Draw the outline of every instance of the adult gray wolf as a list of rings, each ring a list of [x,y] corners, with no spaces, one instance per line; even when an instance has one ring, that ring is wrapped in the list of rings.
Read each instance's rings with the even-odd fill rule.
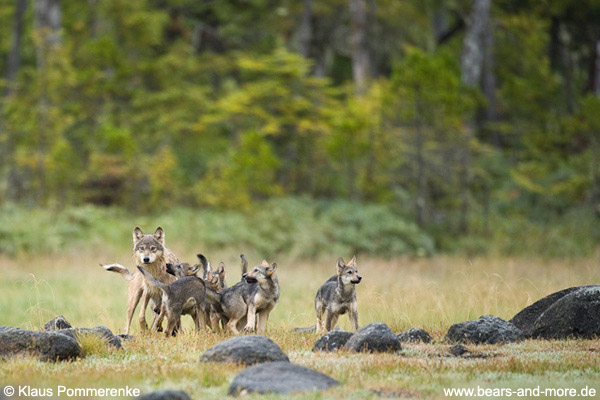
[[[133,257],[136,266],[144,266],[158,281],[169,284],[176,280],[174,276],[166,272],[166,263],[177,264],[179,261],[173,252],[165,247],[165,231],[159,226],[152,235],[144,234],[140,228],[136,227],[133,231]],[[142,304],[139,316],[140,329],[144,331],[148,329],[145,316],[145,311],[150,302],[152,310],[160,309],[162,298],[162,291],[154,285],[148,285],[141,272],[137,270],[133,273],[120,264],[110,264],[102,265],[106,270],[119,273],[129,282],[128,291],[127,316],[125,334],[129,334],[130,325],[137,305],[141,299]],[[162,322],[162,318],[158,318],[160,314],[155,313],[152,328],[158,330]]]

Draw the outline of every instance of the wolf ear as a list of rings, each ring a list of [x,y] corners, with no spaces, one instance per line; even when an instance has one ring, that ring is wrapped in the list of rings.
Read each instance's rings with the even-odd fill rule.
[[[165,235],[163,230],[162,227],[158,227],[155,232],[153,236],[163,245],[164,245]]]
[[[166,269],[167,273],[172,274],[170,275],[176,276],[175,272],[172,267],[174,266],[170,263],[166,263]]]
[[[136,244],[142,239],[144,235],[142,231],[139,227],[135,227],[133,231],[133,241],[134,245]]]
[[[354,255],[352,259],[347,265],[347,266],[356,267],[356,256]]]
[[[277,268],[277,264],[276,263],[272,263],[271,265],[267,267],[266,272],[268,276],[272,276],[274,272],[275,272]]]
[[[222,260],[219,264],[219,268],[217,269],[217,273],[220,275],[222,280],[225,280],[225,262],[224,264]]]
[[[269,266],[268,262],[267,261],[263,259],[261,265],[263,267],[268,268]]]
[[[340,256],[337,261],[337,267],[338,275],[341,274],[341,273],[343,269],[346,265],[343,259]]]
[[[200,270],[200,264],[197,264],[193,265],[190,269],[190,273],[191,271],[192,275],[194,275]]]

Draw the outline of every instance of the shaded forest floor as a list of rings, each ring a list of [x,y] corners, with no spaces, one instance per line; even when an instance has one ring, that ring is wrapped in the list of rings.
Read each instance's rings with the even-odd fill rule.
[[[340,381],[341,386],[324,394],[297,395],[304,398],[365,398],[369,397],[444,398],[443,388],[452,387],[573,387],[578,388],[600,386],[600,340],[576,341],[528,341],[500,346],[468,346],[475,358],[451,357],[443,336],[451,324],[489,314],[496,315],[508,320],[521,309],[541,297],[565,287],[600,282],[600,272],[594,259],[571,262],[515,258],[486,258],[436,257],[428,259],[407,259],[381,260],[359,256],[359,270],[364,279],[357,288],[360,325],[382,320],[395,332],[418,326],[430,332],[435,340],[432,344],[405,344],[400,354],[371,355],[340,352],[336,354],[316,354],[311,351],[317,335],[292,333],[292,328],[314,324],[313,300],[317,287],[334,272],[335,255],[323,262],[292,262],[278,259],[281,300],[272,314],[267,333],[289,356],[292,362],[319,370]],[[133,325],[134,340],[118,351],[112,351],[90,340],[84,345],[88,356],[75,362],[43,363],[29,358],[9,360],[0,364],[0,376],[4,384],[28,384],[38,387],[55,387],[60,384],[72,387],[100,386],[123,387],[127,385],[147,391],[155,389],[179,389],[187,391],[194,398],[224,398],[230,381],[242,367],[201,364],[198,359],[204,350],[228,336],[208,332],[197,336],[192,332],[191,318],[184,317],[184,334],[176,338],[165,339],[161,334],[138,336],[137,320]],[[39,330],[53,315],[62,314],[75,326],[87,327],[105,325],[117,333],[123,332],[125,318],[126,282],[119,276],[102,270],[97,262],[115,261],[130,265],[129,254],[74,255],[50,258],[38,257],[0,260],[3,278],[0,282],[3,299],[0,303],[0,324]],[[233,285],[239,278],[239,264],[236,254],[215,254],[211,259],[213,263],[223,259],[228,267],[228,283]],[[348,328],[347,318],[341,318],[341,328]],[[191,259],[192,254],[179,253],[181,259]],[[250,258],[251,265],[261,260]]]

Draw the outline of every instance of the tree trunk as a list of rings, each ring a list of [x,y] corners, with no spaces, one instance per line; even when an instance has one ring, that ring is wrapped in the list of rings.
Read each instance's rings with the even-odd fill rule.
[[[97,38],[100,28],[98,12],[98,0],[88,0],[89,11],[89,15],[88,20],[90,32],[91,37]]]
[[[480,82],[485,51],[484,34],[488,25],[490,12],[491,0],[475,0],[474,6],[467,22],[467,30],[463,44],[463,50],[461,60],[462,81],[469,86],[473,87],[478,86]]]
[[[21,51],[20,51],[23,28],[23,17],[27,7],[27,0],[18,0],[17,2],[14,19],[13,32],[13,38],[7,62],[6,79],[7,84],[4,90],[3,96],[7,96],[12,92],[14,83],[16,79],[20,65],[21,55]]]
[[[590,164],[591,172],[591,201],[597,211],[596,215],[599,217],[600,206],[598,202],[600,194],[598,179],[599,151],[598,132],[591,132],[591,141],[590,145],[591,149],[591,166]],[[597,98],[600,98],[600,40],[597,40],[595,48],[595,53],[594,74],[593,85],[594,93]]]
[[[351,21],[352,66],[356,93],[360,95],[364,94],[368,87],[368,83],[370,75],[370,63],[367,39],[367,13],[366,0],[349,0],[350,15]]]
[[[472,11],[468,18],[466,25],[467,29],[464,40],[461,61],[461,78],[464,84],[471,87],[479,87],[481,80],[485,55],[486,36],[485,33],[490,31],[489,27],[489,20],[491,4],[491,0],[475,0]],[[472,120],[467,124],[465,136],[462,141],[461,147],[459,151],[458,160],[460,164],[459,171],[460,208],[459,223],[459,231],[466,234],[468,230],[469,190],[470,182],[471,148],[471,141],[474,136],[475,126],[475,121]]]
[[[60,31],[62,22],[62,14],[59,0],[35,0],[34,15],[34,27],[39,39],[36,50],[36,57],[38,72],[40,78],[41,84],[39,107],[39,112],[40,120],[39,124],[40,134],[38,134],[36,180],[34,190],[35,195],[38,202],[42,201],[45,195],[46,182],[45,165],[45,160],[48,144],[48,140],[46,132],[48,131],[49,102],[47,90],[47,75],[48,77],[47,66],[49,57],[61,43]]]
[[[433,30],[434,37],[437,43],[445,35],[448,30],[449,23],[448,22],[448,11],[446,6],[442,2],[437,10],[434,12],[432,20]]]
[[[502,142],[501,133],[492,126],[498,119],[498,101],[496,95],[497,83],[496,85],[494,48],[495,42],[494,29],[490,20],[485,30],[483,39],[484,51],[482,78],[482,90],[486,100],[486,104],[484,112],[485,133],[486,132],[492,135],[492,139],[497,148],[501,148]]]
[[[313,0],[304,0],[304,6],[303,11],[302,18],[299,30],[300,48],[300,52],[303,57],[307,59],[310,55],[310,47],[312,35],[312,6]]]
[[[14,91],[21,60],[21,42],[23,30],[24,15],[27,7],[27,0],[17,0],[14,18],[12,44],[8,55],[6,71],[6,85],[2,92],[2,97],[8,97]],[[7,131],[7,139],[5,145],[0,153],[2,160],[4,159],[8,168],[7,175],[7,198],[12,201],[17,200],[20,194],[19,186],[19,179],[17,169],[13,159],[15,148],[13,133]],[[1,126],[0,129],[4,130],[5,126]],[[5,168],[5,165],[0,166]]]
[[[595,58],[594,67],[594,72],[593,87],[594,93],[596,97],[600,98],[600,41],[599,39],[596,43],[595,50],[595,55],[594,60]]]
[[[62,14],[59,0],[35,0],[35,12],[34,27],[40,39],[36,56],[39,69],[45,67],[48,55],[54,47],[61,43],[60,31],[62,22]]]
[[[423,227],[427,222],[428,211],[427,206],[427,181],[426,170],[425,147],[425,134],[422,121],[423,109],[422,103],[420,99],[421,97],[417,90],[416,108],[415,127],[416,134],[415,141],[417,180],[417,197],[416,202],[417,222],[420,227]]]

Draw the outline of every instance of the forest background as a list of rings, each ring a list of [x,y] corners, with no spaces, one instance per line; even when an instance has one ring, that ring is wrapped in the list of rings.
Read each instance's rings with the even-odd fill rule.
[[[134,224],[166,225],[168,237],[208,249],[249,248],[265,256],[317,257],[323,255],[425,256],[440,253],[523,255],[566,258],[597,256],[599,236],[600,42],[600,2],[595,0],[471,0],[86,0],[0,0],[0,254],[11,256],[41,252],[62,252],[82,244],[127,240]]]

